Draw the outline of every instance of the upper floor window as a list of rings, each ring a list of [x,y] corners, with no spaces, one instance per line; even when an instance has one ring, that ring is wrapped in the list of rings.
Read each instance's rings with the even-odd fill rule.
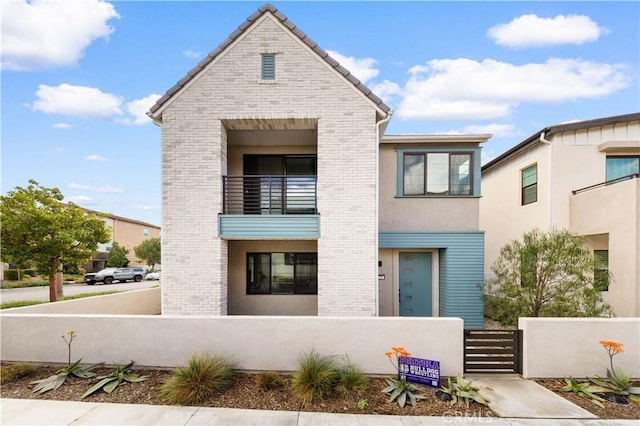
[[[261,80],[275,80],[275,62],[276,58],[274,53],[265,53],[261,55]]]
[[[624,177],[632,174],[636,174],[640,173],[640,156],[607,156],[606,161],[606,181],[609,181]]]
[[[424,152],[420,153],[404,152],[403,156],[402,169],[402,196],[444,196],[473,195],[473,152]]]
[[[525,205],[533,203],[537,201],[537,163],[531,166],[526,168],[521,171],[521,204]]]

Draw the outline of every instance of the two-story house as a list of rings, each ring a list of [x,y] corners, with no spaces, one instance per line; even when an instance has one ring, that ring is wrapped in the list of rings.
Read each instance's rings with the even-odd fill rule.
[[[534,228],[545,230],[563,228],[583,237],[594,253],[598,264],[594,273],[598,285],[617,316],[628,317],[640,317],[640,165],[640,113],[629,114],[546,127],[483,166],[482,171],[483,194],[480,225],[486,232],[485,269],[489,278],[491,266],[498,257],[502,246]],[[610,272],[611,280],[607,279],[606,271]]]
[[[389,107],[274,7],[267,4],[255,13],[151,107],[149,115],[162,129],[163,222],[162,255],[163,274],[162,313],[174,315],[462,316],[469,327],[482,325],[481,283],[483,275],[483,234],[478,229],[480,144],[490,136],[383,136],[392,112]]]
[[[108,253],[115,242],[129,251],[127,255],[130,266],[147,266],[137,258],[133,249],[145,241],[152,238],[160,238],[161,227],[145,222],[108,213],[103,213],[88,209],[83,208],[84,212],[97,214],[101,216],[105,225],[109,230],[111,237],[107,243],[99,244],[95,256],[91,259],[83,266],[86,271],[98,271],[105,268],[107,264]]]

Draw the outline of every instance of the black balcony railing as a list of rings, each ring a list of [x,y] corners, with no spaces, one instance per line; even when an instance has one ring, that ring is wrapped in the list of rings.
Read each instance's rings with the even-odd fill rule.
[[[640,174],[635,173],[621,177],[593,185],[575,190],[572,190],[572,194],[575,195],[579,193],[606,186],[628,180],[640,178]]]
[[[223,214],[257,214],[268,215],[317,214],[317,176],[285,176],[263,175],[244,175],[242,176],[223,176]]]

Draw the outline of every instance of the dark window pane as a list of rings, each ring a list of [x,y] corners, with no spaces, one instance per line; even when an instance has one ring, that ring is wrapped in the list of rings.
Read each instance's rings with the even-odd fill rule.
[[[271,277],[270,266],[271,263],[269,254],[253,253],[249,253],[247,256],[247,294],[267,294],[271,293],[270,282],[270,275]]]
[[[595,260],[594,275],[594,287],[601,291],[608,291],[609,283],[609,255],[608,250],[595,250],[594,253]]]
[[[537,201],[537,165],[533,165],[521,171],[522,179],[522,188],[521,201],[522,205],[533,203]]]
[[[295,293],[300,294],[317,294],[317,253],[300,253],[295,255]]]
[[[424,195],[424,171],[425,167],[423,154],[404,154],[404,167],[403,190],[405,195]]]

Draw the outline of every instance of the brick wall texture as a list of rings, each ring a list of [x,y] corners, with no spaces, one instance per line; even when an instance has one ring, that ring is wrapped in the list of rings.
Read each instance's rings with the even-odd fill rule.
[[[227,315],[228,243],[218,238],[217,216],[222,210],[222,175],[226,173],[227,152],[226,133],[223,120],[317,119],[318,207],[321,218],[321,235],[318,241],[318,316],[375,316],[377,311],[376,132],[376,111],[368,100],[267,13],[249,29],[169,102],[162,113],[163,181],[162,273],[163,315]],[[276,53],[276,81],[268,84],[260,81],[261,53]]]

